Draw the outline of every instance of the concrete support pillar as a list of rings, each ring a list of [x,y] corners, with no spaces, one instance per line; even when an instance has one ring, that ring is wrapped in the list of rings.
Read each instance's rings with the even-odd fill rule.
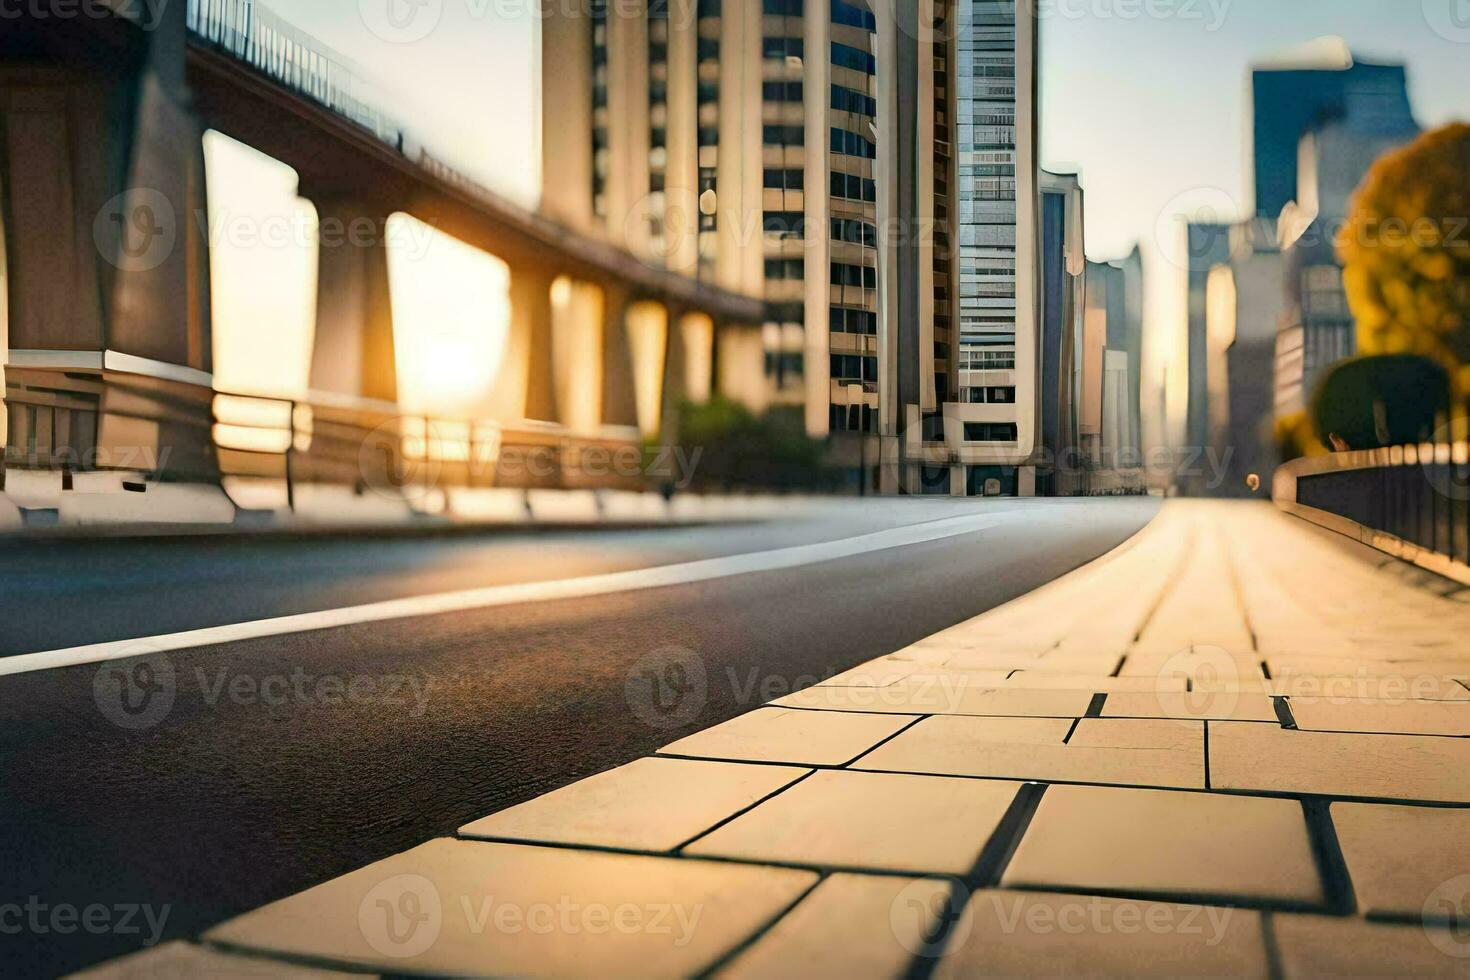
[[[767,406],[769,387],[766,382],[764,369],[765,353],[761,325],[725,324],[718,329],[716,341],[715,374],[719,393],[743,404],[754,412],[763,412]]]
[[[572,433],[594,435],[602,424],[603,383],[604,310],[607,304],[601,287],[562,276],[552,286],[552,341],[551,348],[557,417]]]
[[[606,291],[606,301],[604,309],[604,329],[602,345],[602,408],[601,421],[604,426],[637,426],[638,417],[628,319],[631,306],[627,290],[620,286],[611,286]]]
[[[214,480],[219,473],[211,439],[211,358],[206,237],[195,216],[204,212],[201,130],[183,86],[184,6],[171,4],[154,30],[99,68],[37,58],[0,64],[0,211],[7,236],[7,456],[15,464],[46,468],[124,468],[182,480]],[[90,26],[20,15],[5,26],[7,50],[27,50],[27,35],[36,35],[33,51],[66,50],[65,41],[88,44]]]
[[[554,276],[544,268],[527,265],[512,267],[510,288],[511,322],[502,364],[492,392],[492,419],[504,423],[527,419],[552,422],[559,418],[556,404],[552,352],[552,293]]]
[[[713,321],[707,313],[695,312],[681,316],[679,323],[679,338],[684,351],[683,372],[683,386],[687,399],[696,404],[704,404],[710,400],[713,385],[714,349],[715,326]]]
[[[579,5],[545,3],[542,16],[532,20],[539,25],[541,49],[542,118],[540,122],[542,188],[541,211],[579,231],[591,232],[595,223],[592,202],[592,35],[585,9]]]
[[[392,403],[397,400],[397,378],[386,235],[379,233],[368,245],[348,241],[319,249],[318,308],[310,377],[310,389]],[[315,200],[322,224],[335,221],[348,228],[368,215],[380,233],[386,220],[362,202],[344,197]]]
[[[707,403],[711,395],[714,358],[714,327],[712,319],[703,312],[689,312],[677,317],[668,327],[668,344],[663,370],[661,438],[665,444],[676,444],[678,439],[678,420],[681,407],[684,403],[701,404]]]
[[[625,319],[629,345],[637,423],[642,436],[649,439],[658,435],[660,425],[670,336],[668,310],[660,303],[642,300],[629,306]]]

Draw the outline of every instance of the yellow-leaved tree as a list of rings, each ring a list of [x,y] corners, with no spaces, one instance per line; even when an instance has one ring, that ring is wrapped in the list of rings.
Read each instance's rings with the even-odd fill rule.
[[[1337,241],[1349,302],[1358,324],[1359,351],[1363,354],[1420,354],[1444,366],[1461,401],[1470,393],[1470,125],[1456,123],[1427,133],[1376,161],[1354,195],[1350,215]]]

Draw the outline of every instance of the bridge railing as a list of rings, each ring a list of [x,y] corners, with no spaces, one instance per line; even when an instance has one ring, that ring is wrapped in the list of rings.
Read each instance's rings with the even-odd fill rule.
[[[505,425],[489,420],[400,414],[395,405],[319,395],[309,400],[219,392],[215,393],[213,438],[222,477],[266,479],[284,488],[287,508],[295,508],[298,488],[305,485],[351,487],[355,491],[414,501],[441,490],[489,488],[644,489],[651,485],[643,472],[642,448],[635,430],[587,436],[571,435],[559,426],[531,421]],[[627,460],[636,453],[638,462],[612,467],[614,453]]]
[[[1278,469],[1272,486],[1276,503],[1285,510],[1357,538],[1381,550],[1459,578],[1470,571],[1470,445],[1458,442],[1401,446],[1372,450],[1342,452],[1294,460]]]
[[[402,150],[404,140],[403,127],[364,98],[365,80],[349,59],[297,28],[255,0],[187,0],[187,27],[194,35],[246,63],[281,84],[316,101],[372,132],[379,139]]]

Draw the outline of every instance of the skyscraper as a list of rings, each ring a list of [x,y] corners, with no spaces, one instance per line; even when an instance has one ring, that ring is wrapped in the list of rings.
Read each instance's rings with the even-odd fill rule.
[[[1028,493],[1038,437],[1034,388],[1037,336],[1034,21],[1009,0],[652,0],[638,3],[592,0],[590,17],[552,7],[542,24],[543,210],[557,219],[605,236],[650,262],[767,300],[767,403],[804,405],[807,430],[828,439],[830,457],[859,486],[884,492],[961,494],[995,488]]]

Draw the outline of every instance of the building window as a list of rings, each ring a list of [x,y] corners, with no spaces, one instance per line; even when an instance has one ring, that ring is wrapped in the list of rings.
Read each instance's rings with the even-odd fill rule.
[[[804,260],[800,258],[765,259],[765,279],[770,280],[802,280],[804,273]]]
[[[1015,423],[980,423],[966,422],[964,426],[964,436],[966,442],[977,443],[1015,443],[1018,439],[1018,431]]]
[[[832,379],[843,382],[877,382],[877,360],[876,356],[842,355],[830,355],[830,372]]]
[[[804,43],[801,37],[764,37],[762,44],[762,52],[764,58],[801,58],[804,53]]]
[[[832,263],[830,283],[834,285],[859,287],[867,289],[876,289],[876,268],[860,266],[844,263]]]
[[[799,169],[766,169],[764,173],[764,187],[770,189],[801,190],[804,184],[804,171]]]
[[[838,111],[851,112],[870,117],[876,117],[876,99],[846,87],[833,84],[831,88],[831,108]]]
[[[830,130],[830,148],[833,153],[840,153],[868,159],[874,159],[876,155],[876,146],[872,141],[856,133],[834,127]]]
[[[841,0],[831,0],[831,19],[833,23],[856,27],[872,32],[876,32],[876,19],[873,13],[857,4]]]
[[[829,323],[830,331],[836,333],[847,333],[857,335],[877,335],[877,316],[875,312],[864,310],[841,307],[831,307],[829,313]]]
[[[831,222],[831,237],[834,241],[838,241],[870,247],[876,247],[876,226],[866,222],[853,219],[833,218]]]
[[[996,350],[981,348],[962,348],[960,354],[960,362],[959,366],[961,370],[1013,370],[1015,366],[1015,352],[1010,350]]]
[[[803,83],[799,81],[789,82],[768,82],[763,83],[762,90],[763,101],[772,102],[799,103],[803,101]]]
[[[872,203],[876,201],[876,186],[874,180],[853,175],[833,172],[830,176],[830,192],[832,197]]]
[[[872,75],[876,73],[876,64],[874,56],[869,53],[834,41],[831,45],[831,63],[836,66]]]
[[[788,146],[799,147],[804,145],[804,127],[797,125],[765,125],[763,129],[763,141],[766,146]]]
[[[763,213],[763,229],[765,233],[775,235],[782,239],[800,239],[804,237],[804,213],[796,211],[768,211]]]

